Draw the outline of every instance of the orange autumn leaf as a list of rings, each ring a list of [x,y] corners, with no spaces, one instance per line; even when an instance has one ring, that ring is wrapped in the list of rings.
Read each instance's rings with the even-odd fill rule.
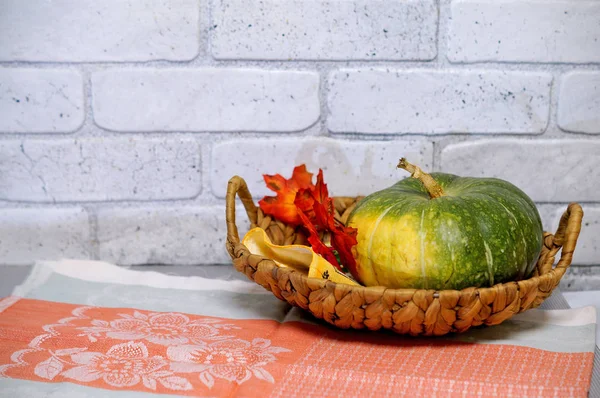
[[[342,265],[354,270],[356,266],[355,260],[351,252],[351,247],[357,244],[356,235],[356,229],[347,227],[334,219],[335,212],[332,200],[329,196],[328,190],[323,178],[323,170],[319,170],[316,184],[312,185],[312,174],[307,171],[305,165],[295,167],[291,179],[286,179],[280,175],[263,175],[268,188],[275,192],[278,196],[266,196],[259,203],[260,207],[264,212],[292,226],[300,226],[308,235],[307,239],[314,251],[319,254],[338,269],[342,270]],[[327,237],[327,243],[322,242],[322,235]]]
[[[309,234],[308,240],[314,251],[320,254],[337,268],[341,270],[343,265],[353,271],[356,267],[356,263],[351,251],[352,246],[357,245],[356,235],[358,231],[354,228],[346,227],[335,219],[335,212],[332,199],[329,196],[327,187],[324,182],[322,170],[319,170],[315,187],[308,189],[301,189],[297,194],[295,203],[300,211],[299,212],[303,222],[303,226],[308,230]],[[326,232],[331,238],[331,246],[325,246],[318,236]],[[338,262],[335,253],[339,254],[340,262]]]
[[[308,233],[308,237],[307,239],[311,246],[314,252],[320,255],[331,264],[336,268],[341,269],[334,252],[333,248],[326,246],[321,240],[319,236],[319,232],[316,227],[306,215],[300,210],[298,213],[303,223],[303,227]]]
[[[357,264],[351,250],[353,246],[357,245],[357,228],[347,227],[339,224],[333,232],[332,237],[332,245],[337,251],[341,261],[342,265],[348,268],[353,275],[357,275]]]
[[[312,178],[313,174],[308,172],[305,165],[303,163],[302,165],[295,167],[293,171],[291,180],[296,183],[299,189],[307,189],[313,186],[312,182]]]
[[[307,215],[310,220],[315,220],[315,212],[313,208],[315,202],[321,203],[325,203],[329,196],[327,187],[323,180],[323,174],[321,169],[319,169],[316,185],[313,186],[307,189],[300,189],[296,196],[295,203],[296,206]]]
[[[293,174],[291,179],[286,179],[282,176],[278,174],[274,175],[263,175],[264,179],[268,188],[275,192],[277,196],[265,196],[258,204],[265,214],[268,214],[288,224],[295,226],[299,225],[303,222],[298,215],[297,207],[294,203],[298,190],[303,189],[308,189],[312,187],[312,173],[307,172],[305,164],[294,168]]]

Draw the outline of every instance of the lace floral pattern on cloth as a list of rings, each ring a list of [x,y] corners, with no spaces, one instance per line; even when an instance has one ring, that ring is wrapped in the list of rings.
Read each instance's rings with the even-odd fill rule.
[[[188,391],[194,389],[194,378],[210,391],[218,382],[242,384],[254,378],[269,383],[275,383],[274,376],[265,368],[277,361],[277,354],[291,352],[288,348],[272,346],[270,340],[262,338],[243,339],[236,334],[241,328],[219,319],[175,313],[158,313],[129,310],[111,316],[108,310],[94,307],[75,307],[69,316],[59,319],[54,323],[41,325],[43,333],[33,337],[27,347],[13,352],[10,356],[11,363],[0,365],[0,377],[18,377],[32,370],[34,375],[47,381],[67,381],[104,388],[145,390]]]
[[[88,336],[89,340],[93,342],[99,337],[104,336],[115,339],[126,340],[142,339],[157,344],[167,346],[191,343],[200,344],[207,340],[225,339],[233,336],[220,335],[220,331],[238,328],[228,324],[222,324],[220,320],[204,318],[191,321],[186,315],[178,313],[151,313],[147,315],[135,310],[132,314],[119,314],[120,318],[109,322],[95,319],[89,323],[94,326],[76,328],[84,331],[84,335]]]

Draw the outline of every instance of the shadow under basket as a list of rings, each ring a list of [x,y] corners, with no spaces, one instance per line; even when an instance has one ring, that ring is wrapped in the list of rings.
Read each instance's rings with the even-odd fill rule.
[[[452,332],[463,332],[474,326],[499,324],[516,314],[538,306],[551,294],[570,265],[581,227],[583,212],[579,204],[571,203],[563,214],[555,234],[544,232],[543,246],[533,276],[525,280],[497,284],[491,287],[457,290],[395,289],[376,287],[353,286],[310,277],[305,274],[277,265],[269,258],[252,254],[240,241],[235,220],[235,203],[237,194],[244,206],[252,227],[259,227],[265,230],[274,244],[290,244],[302,242],[303,236],[293,228],[264,214],[254,203],[245,181],[236,176],[229,180],[226,199],[227,249],[237,270],[268,290],[278,298],[303,309],[337,327],[373,330],[388,329],[400,334],[421,335],[442,335]],[[360,198],[334,198],[336,217],[343,221]],[[555,257],[560,250],[562,255],[554,267]]]

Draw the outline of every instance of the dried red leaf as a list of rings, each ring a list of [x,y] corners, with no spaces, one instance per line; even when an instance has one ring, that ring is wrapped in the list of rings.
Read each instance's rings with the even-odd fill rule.
[[[278,174],[274,175],[263,175],[263,177],[266,183],[267,187],[273,191],[277,192],[285,190],[288,184],[286,179],[282,176]]]
[[[302,213],[307,213],[306,219],[302,219],[304,228],[305,226],[309,231],[314,231],[318,239],[319,233],[328,232],[331,236],[331,246],[338,254],[342,264],[352,270],[356,269],[356,263],[351,251],[352,246],[357,244],[356,236],[357,230],[354,228],[347,227],[335,220],[335,212],[332,200],[328,195],[328,190],[323,178],[322,170],[319,171],[314,189],[300,190],[297,195],[295,203]],[[309,242],[313,247],[314,251],[324,256],[330,252],[335,256],[330,248],[326,246],[327,250],[315,246],[309,237]],[[339,269],[342,268],[337,259],[333,262],[328,258],[326,259]]]
[[[288,224],[296,226],[302,223],[301,222],[297,214],[297,208],[294,203],[295,192],[287,191],[280,194],[276,197],[266,197],[259,201],[259,205],[265,214],[269,214],[282,221]]]
[[[357,267],[356,262],[351,250],[357,243],[357,229],[344,226],[340,224],[332,232],[332,245],[337,251],[342,264],[349,269],[352,274],[356,276],[356,269]]]
[[[307,239],[315,253],[319,254],[338,269],[341,269],[336,258],[333,248],[326,246],[321,240],[318,232],[315,226],[307,216],[301,211],[297,212],[303,223],[303,228],[307,231],[309,235]]]
[[[317,176],[317,181],[313,191],[314,195],[313,195],[315,200],[320,203],[325,203],[329,197],[327,186],[324,182],[323,173],[322,169],[319,169],[319,172]]]
[[[302,222],[299,217],[295,203],[296,194],[299,189],[309,189],[313,187],[312,182],[312,174],[307,171],[305,165],[295,167],[291,179],[287,180],[282,176],[278,174],[274,175],[262,175],[268,188],[275,192],[278,196],[265,196],[258,204],[265,214],[268,214],[288,224],[295,226],[300,225]]]
[[[260,207],[264,212],[290,225],[296,226],[301,225],[308,234],[308,240],[314,251],[322,256],[335,267],[341,270],[342,266],[338,261],[336,254],[337,253],[343,265],[353,271],[356,267],[356,263],[351,251],[352,247],[357,244],[356,235],[356,229],[347,227],[334,219],[335,212],[332,200],[329,196],[327,186],[324,182],[323,171],[319,170],[316,184],[312,185],[312,174],[307,171],[304,164],[295,168],[291,179],[287,180],[280,175],[263,175],[268,188],[276,192],[277,196],[266,196],[259,203]],[[321,240],[321,236],[330,236],[330,247]]]
[[[297,192],[294,203],[298,210],[303,212],[310,220],[314,220],[314,213],[313,206],[315,201],[314,200],[312,193],[310,189],[301,189]]]
[[[295,167],[293,171],[291,180],[296,184],[298,189],[307,189],[313,187],[312,178],[313,174],[308,172],[305,165],[303,163],[302,165]]]

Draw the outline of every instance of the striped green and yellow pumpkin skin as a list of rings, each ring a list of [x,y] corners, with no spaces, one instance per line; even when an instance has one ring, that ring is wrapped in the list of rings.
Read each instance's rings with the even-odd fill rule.
[[[372,194],[361,200],[348,219],[347,225],[358,229],[358,243],[355,249],[357,268],[352,275],[365,286],[386,286],[392,288],[457,289],[488,286],[499,283],[526,278],[532,273],[541,250],[543,234],[541,219],[535,205],[527,195],[515,186],[501,179],[463,177],[442,173],[431,173],[433,177],[444,190],[444,196],[432,200],[421,182],[413,178],[407,178],[386,189]]]

